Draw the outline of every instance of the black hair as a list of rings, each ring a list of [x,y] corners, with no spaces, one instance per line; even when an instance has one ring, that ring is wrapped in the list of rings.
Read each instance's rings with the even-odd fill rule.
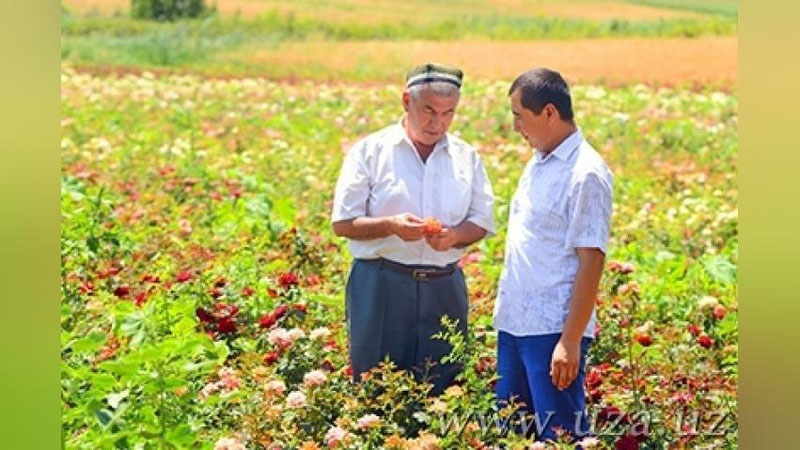
[[[558,72],[545,68],[535,68],[522,74],[515,79],[509,90],[508,96],[517,90],[520,90],[520,98],[522,106],[538,115],[548,103],[552,103],[558,111],[562,120],[572,121],[574,116],[572,108],[572,102],[568,84]]]

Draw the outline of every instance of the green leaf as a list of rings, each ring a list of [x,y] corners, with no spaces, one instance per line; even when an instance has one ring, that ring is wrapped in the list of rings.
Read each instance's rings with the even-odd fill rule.
[[[168,442],[175,444],[179,448],[186,448],[192,445],[196,441],[195,437],[190,428],[189,425],[184,424],[167,432],[166,438]]]
[[[106,341],[106,335],[103,333],[97,332],[93,332],[88,335],[76,341],[71,345],[71,349],[75,352],[86,352],[93,353],[103,345]]]
[[[272,208],[271,203],[267,197],[263,195],[261,195],[251,199],[246,202],[245,207],[248,213],[253,215],[259,218],[265,219],[269,219]]]
[[[102,390],[105,390],[112,387],[116,384],[116,378],[109,374],[100,373],[98,374],[93,374],[90,380],[93,386]]]
[[[137,373],[139,369],[139,365],[137,363],[129,361],[126,359],[121,360],[111,360],[105,361],[98,365],[98,368],[104,371],[113,373],[125,378]]]
[[[195,334],[195,335],[183,342],[175,349],[175,353],[185,356],[190,356],[207,347],[207,341],[204,341],[202,338]]]
[[[280,271],[285,269],[289,267],[289,262],[283,259],[278,258],[272,261],[264,268],[268,273],[272,273]]]
[[[293,224],[296,216],[296,210],[292,202],[291,198],[286,197],[275,201],[273,205],[274,211],[277,217],[283,222],[287,224]]]
[[[170,377],[166,377],[163,379],[164,387],[167,389],[173,389],[182,386],[186,384],[186,378]]]
[[[172,326],[172,331],[174,335],[181,336],[185,336],[193,334],[196,326],[196,322],[193,318],[189,317],[184,317]]]
[[[124,336],[129,336],[133,337],[130,345],[137,345],[145,338],[145,315],[140,311],[136,311],[124,316],[124,317],[120,326],[120,330]]]
[[[211,360],[206,360],[208,361],[186,363],[183,367],[184,372],[191,372],[203,369],[212,368],[218,364],[217,361]]]
[[[703,265],[707,273],[717,282],[728,284],[735,282],[737,273],[737,268],[724,255],[716,255],[704,261]]]
[[[107,409],[103,408],[104,409],[95,410],[94,413],[95,416],[101,426],[105,426],[111,421],[112,417],[112,412]]]
[[[217,361],[221,364],[225,362],[229,355],[230,350],[225,342],[216,341],[214,342],[215,352],[217,356]]]
[[[162,347],[147,346],[139,351],[136,356],[136,360],[142,363],[149,363],[163,360],[167,355],[167,351]]]
[[[661,262],[668,260],[674,259],[676,256],[675,254],[666,250],[660,250],[655,256],[656,261]]]
[[[87,246],[91,252],[96,253],[99,247],[99,242],[97,238],[93,236],[90,237],[86,240]]]

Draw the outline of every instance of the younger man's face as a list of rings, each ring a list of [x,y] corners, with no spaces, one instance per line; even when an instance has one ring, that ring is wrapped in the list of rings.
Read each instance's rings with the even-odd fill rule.
[[[513,116],[514,130],[524,137],[530,146],[540,150],[547,151],[546,146],[548,141],[549,129],[549,121],[544,109],[538,115],[523,106],[521,102],[521,93],[518,88],[510,95],[511,103],[511,107]]]

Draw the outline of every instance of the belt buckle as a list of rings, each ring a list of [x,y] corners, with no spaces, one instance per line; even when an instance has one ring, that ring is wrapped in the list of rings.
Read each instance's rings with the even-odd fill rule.
[[[412,278],[419,281],[425,281],[429,279],[429,271],[424,269],[414,269],[412,272]]]

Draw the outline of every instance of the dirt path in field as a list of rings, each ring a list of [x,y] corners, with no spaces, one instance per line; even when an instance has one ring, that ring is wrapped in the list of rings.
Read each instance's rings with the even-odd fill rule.
[[[546,66],[561,71],[571,82],[594,83],[613,85],[640,83],[655,85],[696,87],[710,85],[732,90],[736,83],[738,60],[738,42],[736,37],[708,37],[691,39],[639,38],[562,41],[527,41],[519,42],[475,40],[441,41],[405,41],[401,42],[381,41],[310,41],[286,43],[274,48],[257,48],[224,55],[228,60],[244,60],[253,70],[236,76],[264,76],[269,78],[295,80],[309,78],[323,79],[328,81],[365,80],[360,74],[368,67],[375,82],[397,82],[403,69],[425,61],[439,61],[454,64],[462,68],[469,78],[510,79],[527,69],[536,66]],[[128,73],[141,71],[131,67],[77,67],[80,71]],[[234,76],[228,73],[215,73],[210,70],[202,74],[227,78]]]
[[[547,66],[560,71],[572,81],[614,84],[641,83],[665,85],[699,84],[734,85],[737,76],[738,44],[736,37],[709,37],[692,39],[670,38],[636,38],[559,41],[491,41],[485,40],[429,41],[295,42],[285,44],[273,49],[252,49],[240,57],[261,67],[286,68],[285,75],[292,75],[291,67],[310,67],[314,70],[345,77],[349,73],[363,72],[366,68],[380,78],[397,79],[397,69],[409,68],[426,61],[438,61],[450,63],[462,68],[468,77],[498,79],[508,79],[533,66]]]

